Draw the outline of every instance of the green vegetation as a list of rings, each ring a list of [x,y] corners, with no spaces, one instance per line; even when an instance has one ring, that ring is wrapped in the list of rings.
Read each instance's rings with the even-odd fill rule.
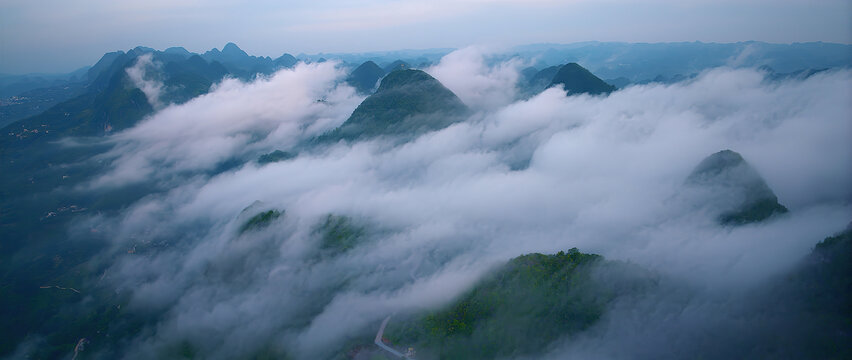
[[[277,210],[269,210],[258,214],[252,217],[248,220],[240,227],[239,232],[243,233],[250,230],[257,230],[263,228],[267,226],[274,220],[280,217],[284,213]]]
[[[260,165],[271,163],[288,160],[293,158],[297,155],[291,153],[278,150],[273,151],[273,152],[266,154],[260,156],[257,161]]]
[[[337,129],[320,137],[319,141],[333,141],[375,137],[382,135],[397,135],[412,136],[446,127],[459,120],[469,110],[458,97],[435,79],[422,70],[395,70],[383,78],[377,91],[362,102],[355,110],[347,121]]]
[[[333,254],[339,254],[350,250],[362,242],[366,235],[366,229],[362,226],[357,225],[350,217],[328,214],[322,223],[317,226],[314,232],[320,237],[320,249]]]
[[[560,337],[582,331],[596,322],[601,316],[607,304],[618,296],[637,291],[651,284],[644,271],[638,271],[624,264],[606,261],[599,255],[581,253],[576,248],[554,255],[532,254],[517,257],[483,280],[470,291],[444,309],[391,324],[385,335],[395,343],[407,346],[415,346],[419,352],[441,358],[487,359],[533,353]]]

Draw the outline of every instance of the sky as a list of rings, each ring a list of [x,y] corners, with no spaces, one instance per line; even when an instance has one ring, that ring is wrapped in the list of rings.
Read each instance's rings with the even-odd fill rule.
[[[173,46],[182,46],[193,52],[202,52],[233,41],[250,54],[275,57],[285,53],[351,52],[435,48],[460,48],[472,45],[508,46],[543,42],[566,43],[582,41],[662,42],[682,41],[731,42],[754,40],[781,43],[816,41],[852,43],[852,1],[846,0],[721,0],[657,0],[647,1],[617,0],[444,0],[422,1],[383,0],[335,0],[255,1],[249,4],[234,0],[158,0],[131,2],[100,0],[0,0],[0,73],[60,73],[91,65],[105,52],[129,49],[139,45],[162,49]]]

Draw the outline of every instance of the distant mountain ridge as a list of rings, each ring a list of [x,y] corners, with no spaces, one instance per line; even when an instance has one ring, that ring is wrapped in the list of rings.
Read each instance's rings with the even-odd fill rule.
[[[576,63],[569,63],[567,64],[548,67],[538,71],[533,67],[525,69],[523,73],[526,77],[522,77],[521,90],[522,95],[526,97],[531,97],[549,88],[558,87],[563,88],[568,96],[572,95],[583,94],[595,95],[608,94],[616,90],[616,87],[607,83],[593,74],[588,70]]]
[[[135,65],[140,56],[150,53],[153,61],[162,65],[149,75],[157,78],[165,86],[161,96],[164,103],[181,103],[207,92],[212,84],[219,81],[229,73],[222,64],[215,62],[207,62],[197,55],[187,57],[177,54],[153,51],[143,48],[136,48],[126,52],[107,53],[88,73],[91,79],[81,95],[59,104],[43,113],[8,126],[4,131],[17,133],[23,129],[30,129],[46,126],[41,133],[28,133],[23,137],[19,137],[17,141],[29,141],[37,137],[55,138],[65,135],[99,135],[111,130],[116,131],[129,127],[154,110],[143,94],[128,77],[126,70]],[[3,138],[4,143],[11,139]]]
[[[538,71],[536,68],[532,67],[528,73],[530,76],[526,80],[528,84],[526,85],[527,89],[526,91],[531,95],[536,94],[548,88],[551,84],[556,74],[562,66],[560,65],[556,66],[551,66]]]
[[[225,45],[221,51],[216,48],[209,50],[200,56],[210,62],[216,61],[224,65],[230,73],[243,78],[250,78],[259,73],[265,74],[269,74],[280,68],[286,68],[294,66],[296,62],[295,58],[291,55],[286,53],[275,59],[269,57],[255,56],[251,56],[237,46],[236,44],[230,42]]]
[[[345,81],[350,85],[356,88],[357,91],[362,94],[370,94],[377,86],[378,81],[386,74],[386,71],[381,68],[373,61],[367,61],[362,64],[352,71]]]
[[[626,43],[593,41],[567,44],[534,44],[518,46],[511,49],[512,56],[533,63],[535,68],[525,69],[524,78],[531,79],[533,69],[550,69],[556,64],[575,62],[586,65],[589,71],[612,85],[622,88],[632,84],[673,83],[694,77],[703,70],[720,66],[743,67],[764,67],[774,69],[768,76],[779,79],[808,75],[826,69],[852,66],[852,45],[816,42],[785,44],[776,44],[753,41],[730,43],[681,42],[675,43]],[[455,49],[449,48],[414,50],[381,51],[358,53],[283,54],[277,58],[249,55],[233,43],[228,43],[221,50],[215,49],[199,54],[192,53],[181,47],[170,47],[159,53],[178,59],[198,55],[210,62],[217,61],[225,67],[231,76],[248,80],[259,74],[269,74],[277,69],[291,67],[299,61],[316,62],[332,59],[351,65],[372,61],[381,66],[388,72],[394,69],[416,67],[423,68],[435,63]],[[91,82],[124,51],[115,51],[104,55],[95,65],[66,74],[52,74],[0,75],[0,126],[40,113],[53,105],[82,94],[84,86]],[[549,81],[531,86],[523,91],[526,97],[541,91],[549,85]],[[154,52],[152,48],[139,46],[133,52]],[[15,95],[21,95],[15,99],[6,99]]]
[[[712,68],[721,66],[754,68],[766,65],[772,67],[782,74],[807,69],[835,68],[852,66],[852,45],[835,43],[815,42],[780,44],[752,41],[728,43],[682,42],[656,43],[638,43],[589,41],[569,44],[535,44],[516,46],[511,51],[540,68],[568,62],[575,62],[586,65],[589,70],[604,79],[614,79],[623,77],[633,83],[640,83],[653,80],[659,76],[668,79],[678,75],[687,76]]]
[[[48,125],[48,131],[53,126],[57,137],[72,129],[78,135],[96,135],[108,129],[119,130],[133,124],[151,111],[142,104],[140,94],[127,79],[120,80],[115,78],[126,78],[125,70],[133,65],[139,56],[151,54],[153,61],[162,65],[156,75],[166,88],[163,94],[165,103],[181,103],[207,92],[212,84],[227,76],[249,79],[259,73],[268,74],[282,68],[292,67],[297,61],[288,53],[274,60],[267,57],[250,56],[233,43],[229,43],[220,51],[214,48],[202,55],[192,53],[181,47],[172,47],[162,51],[140,46],[127,51],[117,51],[104,54],[86,73],[87,79],[78,86],[69,88],[70,93],[62,93],[69,100],[56,104],[55,112],[48,109],[43,113],[14,126],[9,132],[17,132],[19,128],[31,129],[35,126]],[[140,111],[119,116],[106,111],[103,107],[117,109],[129,106],[135,107]],[[37,134],[27,133],[29,137],[35,136],[40,137],[51,133],[41,132]],[[116,92],[125,92],[134,96],[118,96]],[[96,98],[102,102],[93,102]]]
[[[603,94],[608,94],[617,88],[605,82],[577,63],[570,63],[561,66],[548,87],[560,86],[563,87],[567,95],[582,94],[598,95]]]
[[[400,60],[396,60],[391,63],[387,65],[384,69],[385,72],[388,73],[398,70],[403,70],[412,68],[410,64],[404,61]]]

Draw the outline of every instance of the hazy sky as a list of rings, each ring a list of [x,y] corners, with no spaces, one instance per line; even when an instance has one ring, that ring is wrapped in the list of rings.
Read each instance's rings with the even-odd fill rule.
[[[276,57],[284,53],[351,52],[408,48],[461,47],[474,44],[505,45],[545,42],[565,43],[588,40],[642,42],[690,41],[727,42],[754,40],[782,43],[812,41],[852,43],[852,0],[658,0],[644,1],[620,0],[456,0],[405,1],[399,0],[333,0],[255,1],[250,4],[234,0],[152,0],[131,2],[106,0],[0,0],[0,73],[63,72],[94,63],[104,52],[127,49],[140,45],[161,49],[172,46],[183,46],[192,51],[201,52],[233,41],[249,53]]]

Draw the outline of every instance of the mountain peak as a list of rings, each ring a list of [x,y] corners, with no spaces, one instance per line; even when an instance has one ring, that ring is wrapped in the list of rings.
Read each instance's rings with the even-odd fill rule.
[[[142,54],[156,52],[156,50],[152,48],[143,46],[137,46],[127,53],[134,52],[137,54]]]
[[[169,47],[162,52],[172,54],[184,55],[188,57],[192,55],[192,53],[191,53],[183,47]]]
[[[385,74],[385,71],[378,66],[374,61],[366,61],[355,69],[352,72],[346,80],[348,84],[356,88],[357,91],[363,94],[367,94],[372,93],[373,89],[375,89],[378,82]]]
[[[298,61],[295,57],[288,53],[284,53],[279,57],[273,60],[273,63],[277,66],[281,67],[290,68],[296,65]]]
[[[87,75],[90,82],[95,80],[101,73],[109,68],[113,63],[117,59],[125,55],[125,51],[118,51],[105,53],[97,63],[87,70]]]
[[[565,89],[567,95],[571,95],[584,93],[592,95],[607,94],[617,89],[615,87],[605,82],[577,63],[572,62],[565,65],[561,66],[548,87],[561,86]]]
[[[402,69],[404,70],[391,71],[382,81],[376,93],[383,92],[412,85],[418,83],[429,83],[433,82],[437,83],[443,87],[436,79],[424,71],[411,69]]]
[[[228,42],[223,48],[222,53],[228,55],[248,56],[248,54],[241,49],[235,44],[232,42]]]
[[[722,173],[729,170],[745,164],[744,158],[738,153],[728,149],[726,149],[710,155],[704,159],[702,161],[693,171],[689,177],[689,181],[703,181],[700,179],[706,179],[718,176]]]
[[[708,188],[712,190],[716,201],[725,202],[722,206],[724,210],[719,216],[718,221],[725,225],[738,225],[762,221],[773,215],[787,213],[788,209],[779,203],[777,197],[759,173],[737,152],[730,150],[722,150],[707,157],[700,162],[686,180],[687,184]]]
[[[401,60],[397,60],[385,66],[384,70],[386,73],[390,73],[397,70],[402,70],[409,69],[412,67],[406,62]]]
[[[407,69],[392,72],[382,79],[377,91],[365,99],[355,110],[346,122],[332,132],[321,137],[320,140],[336,140],[345,139],[349,140],[387,135],[412,136],[446,127],[460,120],[468,110],[467,106],[451,91],[430,75],[420,70]]]

